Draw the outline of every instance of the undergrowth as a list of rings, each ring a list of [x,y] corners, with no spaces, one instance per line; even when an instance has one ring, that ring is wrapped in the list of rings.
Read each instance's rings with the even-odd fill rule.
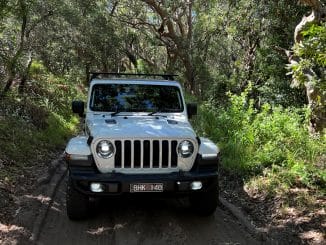
[[[14,183],[15,177],[22,173],[24,169],[34,165],[48,161],[50,154],[63,148],[66,142],[76,130],[79,120],[71,111],[71,101],[84,96],[85,92],[83,87],[80,83],[76,85],[76,81],[72,81],[67,77],[56,77],[44,70],[42,64],[35,62],[31,68],[31,80],[27,85],[23,94],[18,93],[18,89],[15,86],[0,102],[0,180],[5,178]]]
[[[229,94],[230,104],[227,108],[216,108],[209,102],[201,105],[199,114],[194,123],[195,127],[199,134],[210,138],[217,143],[221,149],[222,157],[222,167],[232,173],[242,177],[248,183],[255,185],[255,187],[272,194],[281,190],[285,191],[294,187],[305,187],[325,193],[326,187],[326,170],[325,166],[326,156],[326,139],[325,135],[310,135],[308,130],[307,123],[309,113],[309,109],[283,108],[280,106],[272,106],[268,104],[264,104],[259,110],[255,109],[253,100],[248,99],[248,94],[250,87],[245,92],[238,96]]]

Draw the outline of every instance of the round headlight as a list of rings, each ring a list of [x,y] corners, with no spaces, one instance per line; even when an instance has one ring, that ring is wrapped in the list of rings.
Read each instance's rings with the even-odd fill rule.
[[[185,140],[181,142],[180,143],[178,147],[178,152],[181,157],[186,158],[190,157],[193,153],[194,151],[194,147],[193,143],[187,140]]]
[[[109,141],[105,140],[101,140],[97,145],[96,150],[99,157],[104,158],[109,158],[113,156],[114,152],[114,148],[113,144]]]

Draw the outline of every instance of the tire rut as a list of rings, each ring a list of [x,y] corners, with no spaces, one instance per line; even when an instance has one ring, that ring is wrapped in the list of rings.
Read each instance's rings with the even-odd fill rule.
[[[179,245],[188,244],[262,244],[251,237],[235,219],[222,209],[218,208],[215,214],[210,217],[200,217],[194,214],[187,206],[187,201],[180,199],[175,200],[169,199],[149,199],[137,198],[107,199],[93,205],[93,212],[88,219],[76,222],[70,221],[67,217],[65,203],[65,187],[66,181],[62,181],[54,198],[52,206],[50,207],[39,237],[38,244],[75,244],[79,245],[90,244],[124,244],[128,245],[147,244],[175,244]]]

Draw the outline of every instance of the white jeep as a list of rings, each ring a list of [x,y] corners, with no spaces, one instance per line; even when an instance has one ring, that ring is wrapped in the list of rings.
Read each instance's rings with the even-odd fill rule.
[[[208,139],[197,137],[188,119],[197,113],[197,104],[185,104],[181,85],[175,80],[173,75],[100,73],[92,73],[90,83],[86,113],[84,113],[85,103],[81,101],[73,101],[72,106],[73,112],[85,118],[84,134],[73,138],[69,142],[65,150],[66,159],[69,171],[66,201],[68,218],[73,219],[79,219],[87,216],[89,207],[89,198],[117,196],[126,194],[133,195],[140,193],[173,196],[188,196],[192,207],[201,214],[208,215],[213,213],[217,207],[218,197],[218,172],[219,150],[215,144]],[[162,80],[147,78],[161,76]],[[147,79],[134,79],[139,76]]]

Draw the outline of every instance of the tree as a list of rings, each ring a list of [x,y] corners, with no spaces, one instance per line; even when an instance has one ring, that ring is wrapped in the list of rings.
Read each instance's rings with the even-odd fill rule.
[[[196,16],[194,20],[192,54],[197,83],[201,88],[203,98],[210,98],[220,105],[226,99],[225,94],[228,90],[239,94],[244,90],[250,81],[254,85],[250,96],[257,101],[257,106],[262,103],[267,102],[286,106],[295,104],[302,106],[303,102],[301,90],[291,90],[284,65],[287,60],[283,52],[279,51],[280,47],[289,47],[292,43],[293,29],[302,10],[296,8],[296,3],[291,0],[267,1],[242,0],[238,1],[224,0],[210,1],[194,5]]]
[[[16,76],[20,76],[22,79],[21,87],[23,87],[27,78],[28,70],[32,61],[33,52],[31,48],[31,44],[34,37],[33,33],[41,23],[45,21],[48,17],[52,15],[52,11],[46,8],[47,6],[40,2],[31,0],[29,1],[20,0],[16,2],[11,1],[6,4],[6,18],[0,31],[3,37],[0,41],[0,45],[2,48],[0,54],[0,58],[3,64],[6,77],[6,80],[2,92],[0,93],[0,97],[4,96],[10,88]]]
[[[166,68],[167,72],[174,72],[177,61],[180,61],[185,70],[186,84],[185,82],[186,88],[193,93],[197,93],[197,90],[195,82],[194,65],[192,55],[193,41],[193,22],[195,15],[193,7],[194,7],[194,0],[180,1],[166,1],[162,0],[158,1],[150,0],[143,0],[141,1],[132,1],[120,6],[120,12],[118,18],[132,27],[136,29],[140,28],[150,32],[162,43],[163,43],[166,49],[167,61]],[[126,6],[131,4],[133,6],[129,9],[135,11],[126,11]]]
[[[296,26],[294,36],[295,44],[293,48],[293,52],[288,52],[289,60],[290,61],[289,68],[291,69],[292,79],[292,85],[295,87],[304,86],[308,101],[308,105],[311,111],[310,127],[313,132],[321,132],[326,126],[326,70],[325,72],[326,64],[326,8],[319,0],[301,0],[301,3],[308,5],[312,10],[310,15],[303,17],[300,23]]]

